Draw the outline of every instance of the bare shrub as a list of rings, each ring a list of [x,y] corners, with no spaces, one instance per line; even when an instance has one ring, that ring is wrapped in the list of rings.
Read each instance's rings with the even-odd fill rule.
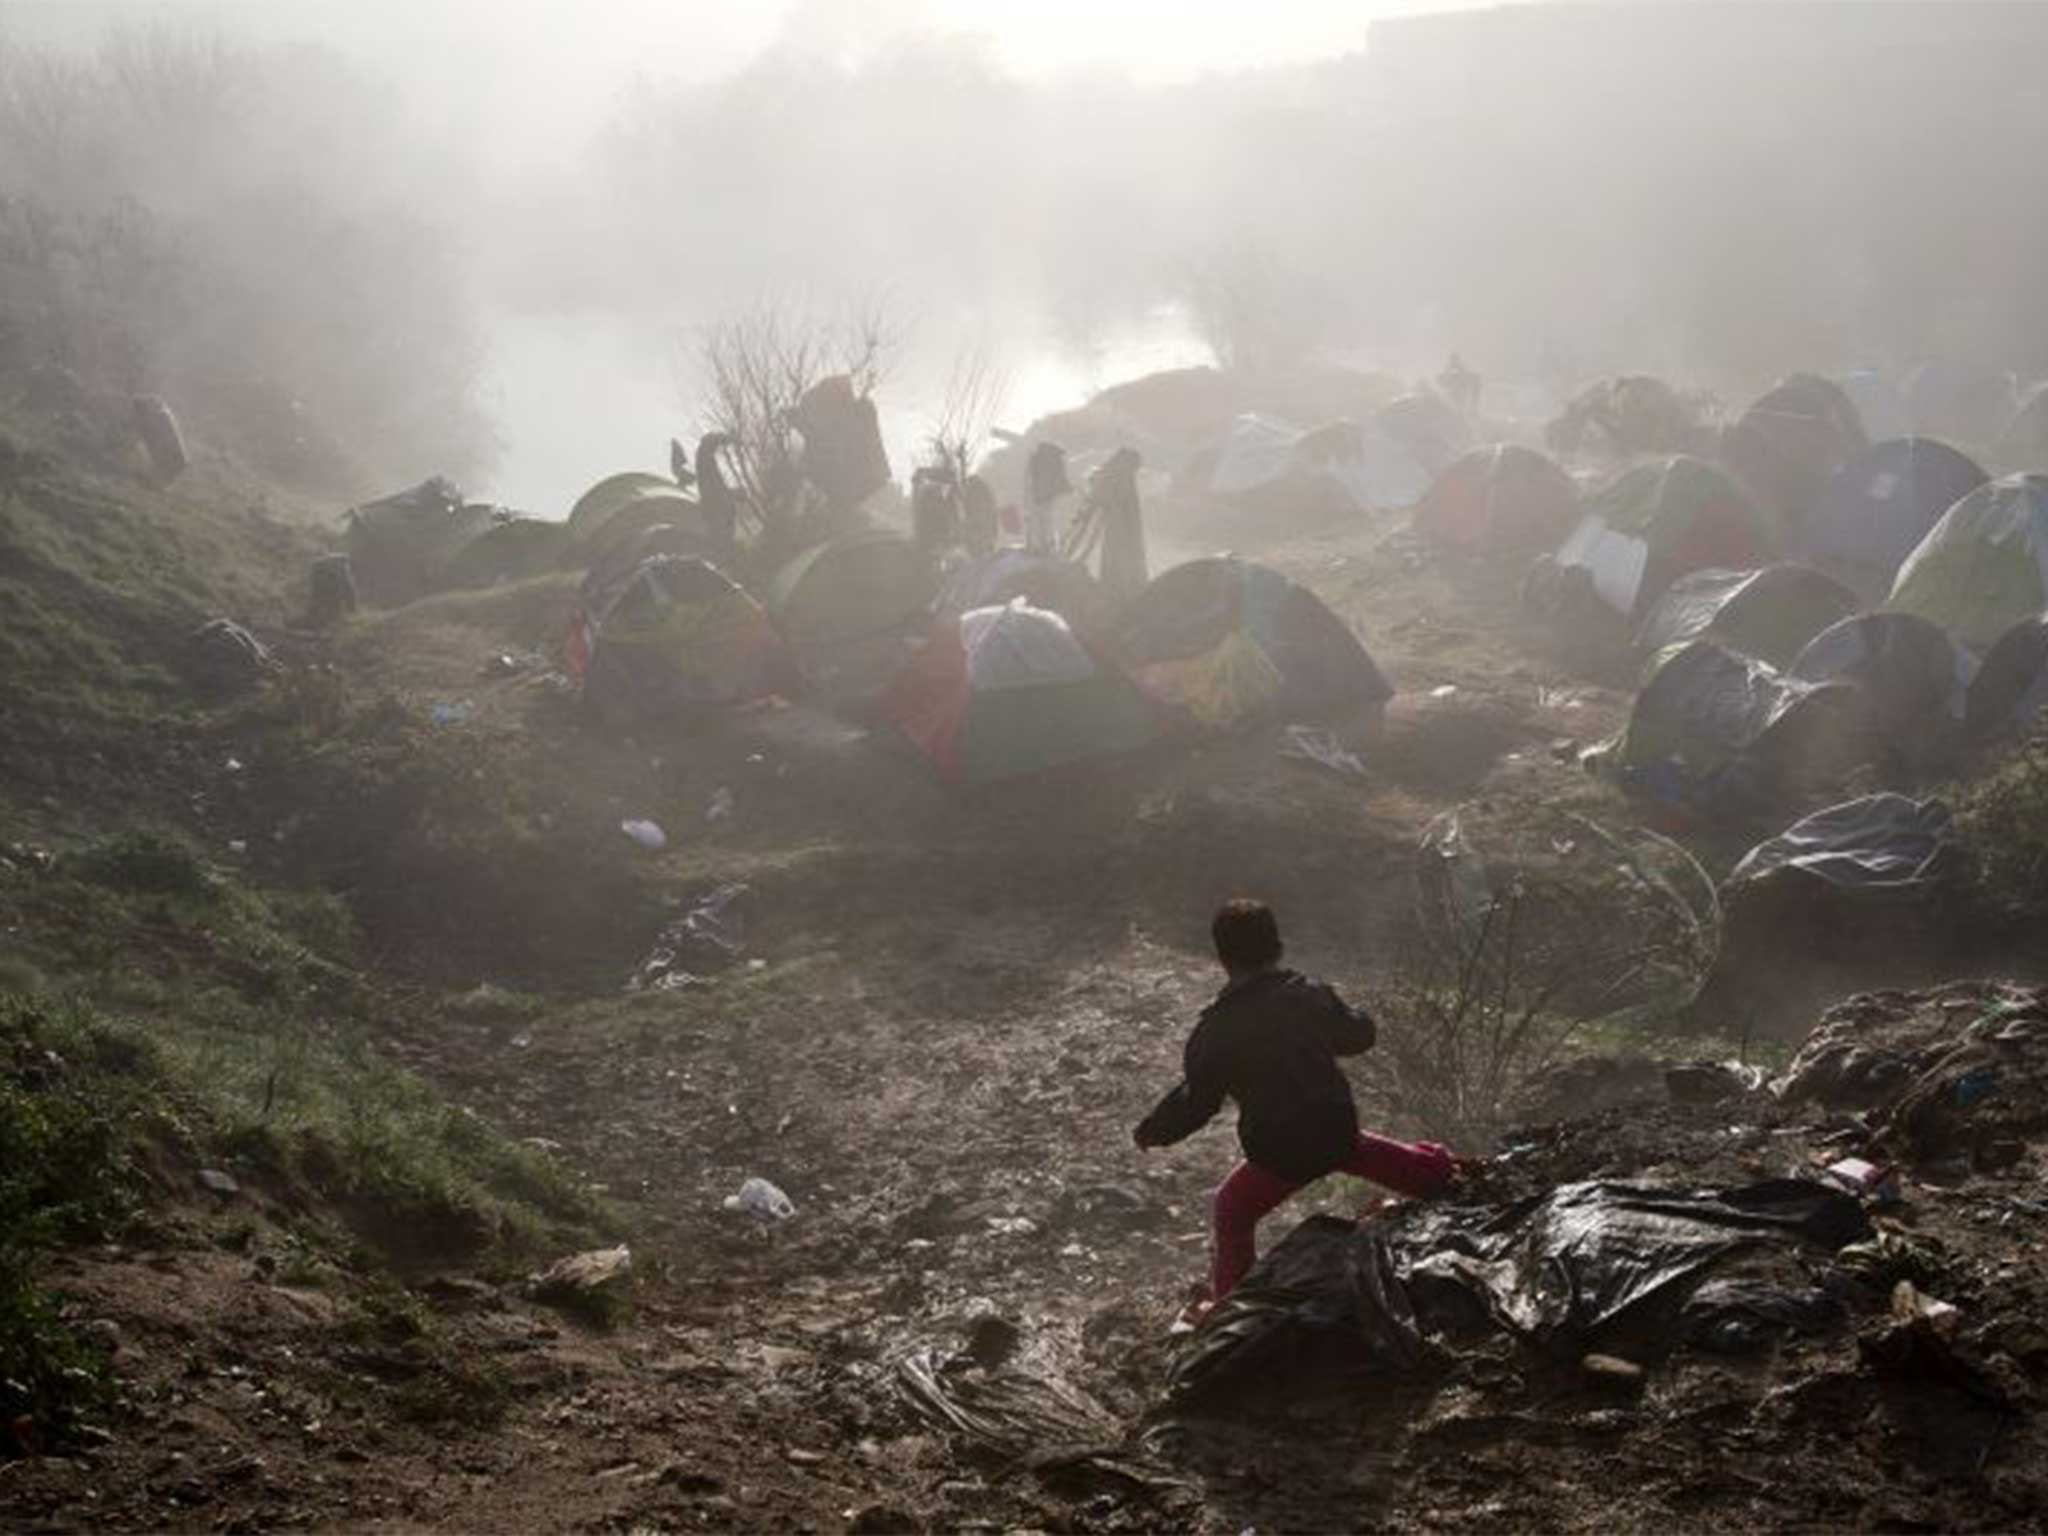
[[[884,301],[876,297],[824,317],[803,305],[766,295],[748,307],[712,322],[697,335],[690,358],[702,429],[728,434],[745,504],[743,519],[760,536],[777,538],[804,512],[799,436],[793,422],[799,403],[812,387],[832,375],[847,375],[856,396],[870,396],[885,375],[899,339]]]
[[[1377,1087],[1393,1110],[1457,1146],[1483,1148],[1499,1133],[1521,1085],[1566,1054],[1591,1029],[1666,1019],[1697,991],[1718,950],[1720,919],[1713,883],[1678,846],[1639,829],[1617,834],[1579,817],[1560,817],[1513,860],[1488,867],[1466,840],[1458,811],[1432,822],[1419,855],[1414,913],[1396,955],[1395,977],[1380,989],[1388,1024],[1372,1063]]]
[[[1011,379],[1001,364],[990,338],[985,333],[955,356],[938,412],[926,440],[931,462],[950,474],[955,483],[964,482],[985,445],[1007,399]]]

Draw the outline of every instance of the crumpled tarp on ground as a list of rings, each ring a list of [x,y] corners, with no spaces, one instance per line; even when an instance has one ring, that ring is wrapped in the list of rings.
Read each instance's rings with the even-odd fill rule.
[[[704,976],[727,968],[746,956],[745,919],[753,900],[752,888],[740,882],[719,885],[697,900],[683,916],[664,929],[627,990],[666,990],[689,985]]]
[[[1791,879],[1811,888],[1811,881],[1842,895],[1867,900],[1921,901],[1939,892],[1957,872],[1963,857],[1948,807],[1938,799],[1917,800],[1895,793],[1880,793],[1845,802],[1812,814],[1749,851],[1728,878],[1724,900],[1765,882]]]
[[[1573,1182],[1507,1205],[1416,1205],[1360,1226],[1327,1216],[1311,1217],[1271,1251],[1173,1362],[1168,1391],[1183,1403],[1257,1384],[1284,1385],[1294,1374],[1335,1364],[1384,1371],[1412,1371],[1455,1345],[1505,1335],[1551,1354],[1568,1356],[1599,1346],[1604,1336],[1624,1326],[1639,1332],[1671,1325],[1720,1262],[1752,1246],[1811,1244],[1830,1252],[1871,1233],[1861,1205],[1840,1191],[1806,1180],[1772,1180],[1739,1188],[1699,1192],[1602,1182]],[[1695,1306],[1692,1325],[1706,1326]]]
[[[1010,1366],[985,1368],[965,1354],[923,1347],[896,1360],[893,1379],[899,1393],[919,1417],[1000,1461],[1046,1475],[1062,1469],[1099,1473],[1161,1493],[1187,1493],[1186,1484],[1168,1474],[1141,1446],[1131,1443],[1130,1430],[1106,1408],[1064,1381]]]

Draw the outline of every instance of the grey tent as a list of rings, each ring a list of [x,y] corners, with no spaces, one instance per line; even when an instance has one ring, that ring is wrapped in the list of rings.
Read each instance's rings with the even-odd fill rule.
[[[1613,759],[1625,783],[1666,801],[1683,804],[1710,816],[1757,814],[1776,800],[1834,782],[1870,757],[1873,745],[1870,707],[1862,689],[1847,683],[1814,683],[1786,675],[1766,663],[1740,655],[1710,639],[1698,639],[1669,653],[1639,693]]]
[[[1960,740],[1966,714],[1967,690],[1977,664],[1941,627],[1911,614],[1884,612],[1848,617],[1817,636],[1800,653],[1791,666],[1792,676],[1813,683],[1844,681],[1860,686],[1868,697],[1884,760],[1917,772],[1941,761]]]
[[[1970,684],[1966,704],[1966,728],[1971,739],[1981,742],[2011,731],[2026,731],[2048,705],[2048,617],[2033,617],[2011,626],[1990,647]]]
[[[1707,568],[1678,578],[1654,603],[1636,631],[1637,652],[1652,662],[1670,649],[1703,636],[1779,667],[1787,667],[1814,636],[1857,610],[1855,594],[1834,579],[1803,565],[1780,564],[1742,572]]]

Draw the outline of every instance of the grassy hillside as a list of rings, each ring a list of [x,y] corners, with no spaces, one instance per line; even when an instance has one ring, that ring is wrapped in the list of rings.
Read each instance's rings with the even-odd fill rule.
[[[447,1263],[511,1273],[536,1256],[590,1241],[614,1220],[555,1162],[438,1095],[393,1058],[388,1043],[431,1020],[435,1004],[366,977],[360,927],[346,897],[393,889],[504,825],[505,800],[480,791],[480,761],[452,756],[393,700],[350,702],[337,691],[322,641],[289,630],[308,561],[325,542],[306,508],[280,503],[231,465],[211,460],[167,491],[113,469],[89,472],[18,429],[0,440],[0,1256],[0,1424],[27,1422],[47,1441],[106,1397],[106,1357],[47,1294],[45,1255],[91,1239],[172,1245],[283,1240],[360,1300],[388,1273]],[[217,691],[190,667],[190,632],[218,615],[247,624],[277,651],[279,671],[251,690]],[[221,1200],[200,1173],[232,1178],[240,1193]],[[287,848],[277,832],[289,809],[302,836]],[[519,999],[501,994],[485,1007],[518,1010]],[[380,862],[394,848],[413,865]]]

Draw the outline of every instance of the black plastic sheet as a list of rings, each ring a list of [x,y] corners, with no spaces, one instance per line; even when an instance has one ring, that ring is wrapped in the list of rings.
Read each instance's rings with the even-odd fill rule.
[[[1573,1183],[1508,1205],[1419,1205],[1361,1227],[1329,1217],[1310,1218],[1273,1249],[1173,1363],[1168,1391],[1183,1403],[1251,1385],[1282,1383],[1297,1370],[1342,1365],[1377,1372],[1411,1372],[1458,1345],[1504,1336],[1550,1354],[1584,1351],[1621,1326],[1658,1326],[1674,1320],[1717,1264],[1740,1251],[1762,1245],[1815,1245],[1831,1251],[1870,1234],[1859,1202],[1837,1190],[1805,1180],[1774,1180],[1734,1189],[1698,1192],[1599,1182]]]

